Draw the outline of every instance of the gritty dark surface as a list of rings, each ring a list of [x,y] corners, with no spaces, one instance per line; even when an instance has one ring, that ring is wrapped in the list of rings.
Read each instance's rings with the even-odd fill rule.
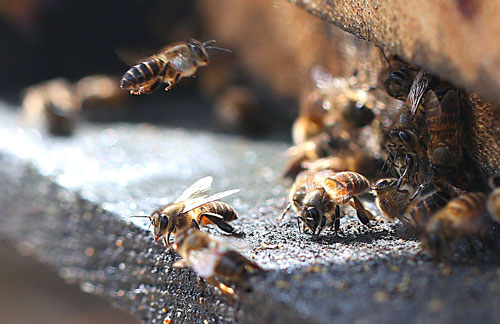
[[[131,312],[144,322],[160,323],[167,317],[176,323],[271,323],[468,323],[473,322],[496,323],[500,317],[500,258],[476,242],[479,250],[475,258],[468,256],[466,248],[460,245],[452,266],[432,263],[424,254],[417,255],[421,247],[416,238],[399,224],[381,220],[369,228],[359,225],[351,209],[341,225],[344,235],[338,238],[328,229],[318,238],[297,232],[296,223],[288,215],[280,225],[276,222],[285,203],[288,183],[279,177],[285,158],[286,143],[258,141],[197,131],[155,127],[145,124],[133,126],[119,123],[96,126],[82,125],[74,138],[56,139],[39,130],[19,128],[11,112],[1,109],[0,114],[0,238],[14,244],[23,253],[51,266],[67,281],[77,283],[83,291],[109,297],[114,304]],[[243,253],[271,271],[252,278],[253,293],[240,293],[233,301],[200,281],[192,271],[171,267],[177,257],[154,242],[144,220],[136,219],[132,222],[127,216],[148,214],[157,207],[171,201],[191,183],[207,174],[214,177],[214,191],[239,188],[242,192],[225,200],[237,209],[241,217],[233,224],[248,235],[237,243]],[[373,201],[368,194],[365,201],[368,208],[375,212]],[[210,232],[220,234],[215,228],[209,228]],[[498,228],[494,240],[498,246]]]
[[[52,324],[59,323],[82,324],[106,324],[110,323],[131,324],[138,323],[132,315],[118,309],[112,309],[106,299],[94,295],[83,293],[78,285],[68,285],[53,269],[15,252],[13,247],[0,241],[0,258],[3,262],[0,272],[0,322],[12,324]]]

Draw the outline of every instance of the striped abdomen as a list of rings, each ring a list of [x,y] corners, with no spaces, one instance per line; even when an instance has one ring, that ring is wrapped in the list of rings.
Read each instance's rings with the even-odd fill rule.
[[[486,199],[484,194],[480,193],[467,193],[459,196],[449,202],[447,206],[442,211],[454,216],[455,223],[463,223],[472,224],[478,220],[478,216],[482,217],[485,213],[486,203]]]
[[[448,189],[443,189],[422,197],[425,197],[420,200],[415,204],[411,205],[408,210],[411,218],[410,222],[411,222],[413,226],[420,227],[425,226],[431,217],[439,210],[446,206],[446,205],[451,198],[451,194]]]
[[[362,193],[366,191],[370,186],[369,181],[362,175],[358,173],[354,172],[339,172],[334,175],[323,180],[323,186],[327,193],[330,197],[331,201],[335,204],[343,204],[345,203],[354,196]]]
[[[248,264],[248,260],[240,254],[238,252],[230,250],[220,256],[216,265],[214,271],[217,275],[224,277],[228,279],[233,280],[243,279],[247,274],[246,265]]]
[[[211,213],[216,214],[222,216],[225,222],[229,222],[237,219],[237,213],[235,209],[231,206],[223,202],[217,201],[213,201],[199,207],[191,211],[192,215],[194,215],[197,221],[202,224],[207,224],[212,223],[208,218],[204,217],[200,220],[202,213]]]
[[[121,80],[120,87],[124,89],[137,89],[155,82],[163,68],[165,63],[159,58],[153,58],[149,60],[138,64],[130,68],[123,76]]]
[[[426,98],[426,125],[431,139],[430,148],[431,150],[436,147],[445,144],[451,149],[457,150],[455,148],[458,144],[459,120],[459,101],[457,93],[453,90],[449,90],[440,102],[434,92],[430,91]]]

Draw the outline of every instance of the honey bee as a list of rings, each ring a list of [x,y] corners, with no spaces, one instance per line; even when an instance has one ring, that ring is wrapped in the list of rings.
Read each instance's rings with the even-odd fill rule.
[[[370,183],[365,177],[358,173],[354,172],[334,172],[330,170],[326,170],[316,173],[313,178],[312,182],[307,184],[306,190],[302,200],[296,199],[294,208],[298,209],[298,221],[302,222],[302,229],[304,232],[306,227],[310,229],[314,235],[319,235],[324,228],[329,225],[335,228],[335,232],[338,232],[341,215],[340,206],[348,203],[356,210],[358,218],[364,224],[368,226],[370,219],[375,219],[370,212],[366,210],[357,196],[370,189]],[[298,187],[303,190],[302,186]]]
[[[197,181],[185,190],[174,203],[169,204],[160,210],[156,210],[149,216],[132,216],[135,217],[148,217],[153,228],[155,241],[162,239],[166,246],[170,246],[170,235],[192,227],[199,229],[199,226],[209,224],[215,224],[223,231],[236,236],[242,236],[243,234],[236,231],[228,222],[237,219],[237,213],[234,208],[226,203],[217,200],[238,193],[239,189],[228,190],[208,196],[213,179],[212,177],[208,176]]]
[[[390,161],[389,169],[393,168],[395,162],[403,162],[398,164],[404,168],[396,168],[401,179],[408,174],[410,169],[417,170],[421,169],[421,163],[424,163],[427,156],[427,148],[425,143],[427,142],[427,131],[425,122],[424,109],[422,105],[422,98],[427,90],[431,76],[421,70],[415,78],[406,101],[400,106],[396,122],[395,127],[389,131],[388,157],[386,161]]]
[[[429,172],[419,187],[410,199],[414,199],[428,183],[432,179],[436,176],[440,176],[445,178],[454,185],[464,186],[467,181],[464,174],[458,170],[458,166],[461,160],[462,154],[462,149],[459,141],[460,129],[460,106],[458,96],[456,90],[448,90],[440,102],[434,90],[429,90],[425,97],[424,104],[424,108],[426,119],[426,125],[429,138],[427,148],[427,157],[430,163]]]
[[[207,50],[214,49],[222,50],[231,52],[230,50],[212,46],[215,40],[201,42],[193,38],[188,42],[182,42],[173,44],[165,47],[158,53],[146,59],[142,62],[130,68],[123,76],[120,83],[120,88],[130,90],[130,93],[136,95],[149,94],[160,88],[163,83],[167,83],[166,92],[170,89],[183,77],[193,76],[199,67],[205,66],[209,64],[209,59]]]
[[[432,256],[437,261],[441,256],[450,257],[457,242],[462,239],[466,239],[473,251],[475,249],[471,239],[475,234],[484,242],[489,245],[488,227],[485,216],[486,210],[486,198],[484,194],[480,193],[465,193],[453,199],[443,208],[434,214],[427,224],[422,239],[423,246]]]
[[[407,210],[409,203],[408,199],[412,188],[406,183],[398,189],[396,184],[398,180],[397,178],[385,178],[377,181],[373,188],[373,190],[376,196],[376,204],[383,214],[390,219],[398,219],[407,225],[407,218],[404,216]]]
[[[380,179],[376,184],[373,189],[377,197],[376,201],[377,205],[384,215],[391,219],[397,218],[407,227],[413,230],[421,231],[433,214],[445,206],[452,197],[456,196],[456,192],[453,190],[443,181],[432,183],[423,191],[420,199],[410,202],[409,197],[413,190],[411,186],[406,182],[398,189],[395,183],[399,180],[395,178],[388,178],[384,179]]]
[[[419,69],[403,61],[398,57],[392,55],[388,57],[382,52],[383,57],[388,63],[388,67],[381,70],[379,77],[379,81],[383,86],[387,93],[392,97],[399,100],[405,100],[409,93],[414,79],[419,71]]]
[[[217,287],[223,292],[233,295],[235,290],[226,284],[235,283],[243,283],[252,275],[263,270],[258,264],[249,260],[235,250],[231,248],[223,241],[193,228],[190,228],[180,233],[176,238],[173,249],[183,258],[173,265],[179,267],[188,266],[192,268],[200,277],[206,279],[208,283]]]
[[[423,190],[419,199],[411,201],[408,207],[406,218],[407,219],[406,224],[410,227],[419,232],[423,230],[435,213],[445,206],[453,197],[457,196],[457,191],[441,179],[440,181],[432,182]]]

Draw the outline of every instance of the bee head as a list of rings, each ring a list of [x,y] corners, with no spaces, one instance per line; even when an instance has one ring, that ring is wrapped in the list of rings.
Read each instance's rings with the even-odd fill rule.
[[[391,73],[384,83],[384,86],[388,94],[395,98],[400,98],[406,94],[409,90],[409,85],[411,85],[410,79],[409,81],[407,76],[402,70],[398,70]]]
[[[149,218],[150,218],[151,225],[153,226],[154,237],[155,241],[157,241],[162,237],[163,237],[165,233],[167,230],[169,224],[169,220],[167,216],[159,211],[155,211]]]
[[[314,207],[309,206],[309,207],[305,206],[299,211],[299,215],[298,217],[300,221],[301,221],[315,234],[316,230],[320,224],[322,217],[321,212],[317,209]]]
[[[196,60],[197,65],[200,66],[208,65],[209,64],[209,60],[207,50],[207,46],[206,48],[207,42],[203,43],[195,39],[191,39],[188,44],[191,51],[194,55]]]

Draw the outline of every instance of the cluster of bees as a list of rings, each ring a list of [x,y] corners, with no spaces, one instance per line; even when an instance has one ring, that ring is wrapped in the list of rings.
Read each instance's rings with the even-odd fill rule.
[[[368,226],[377,220],[357,196],[372,191],[377,196],[377,205],[385,216],[391,219],[397,219],[421,235],[424,248],[436,259],[451,255],[458,240],[465,239],[470,242],[475,234],[489,246],[487,208],[493,219],[500,221],[499,205],[500,193],[498,183],[493,184],[494,192],[487,198],[482,192],[469,192],[470,178],[462,169],[463,150],[460,139],[460,89],[426,72],[407,64],[395,57],[390,57],[387,68],[379,74],[387,94],[400,101],[394,123],[386,134],[377,133],[375,129],[381,129],[377,116],[385,104],[377,99],[373,89],[358,81],[356,75],[350,78],[335,78],[320,68],[312,69],[312,78],[316,87],[301,100],[300,114],[293,127],[294,146],[290,150],[290,159],[283,176],[295,179],[288,196],[289,201],[280,219],[292,208],[295,213],[299,230],[317,236],[328,226],[338,233],[344,206],[349,205],[354,208],[361,223]],[[206,177],[195,182],[174,202],[148,216],[134,216],[148,218],[153,229],[155,241],[163,241],[166,246],[171,247],[182,257],[176,266],[190,266],[203,278],[227,293],[234,294],[231,283],[244,282],[249,275],[262,271],[260,266],[246,258],[223,241],[200,230],[200,226],[213,223],[222,231],[234,236],[243,237],[228,223],[238,218],[233,207],[219,200],[239,191],[231,190],[209,195],[212,178]],[[152,93],[165,83],[167,91],[183,77],[193,76],[198,68],[209,63],[207,51],[213,41],[201,42],[193,39],[188,42],[168,46],[159,53],[132,67],[122,76],[120,87],[136,95]],[[387,158],[384,163],[369,144],[370,140],[377,142],[387,141]],[[382,169],[392,177],[378,179],[373,187],[367,178],[375,179]],[[171,235],[176,238],[171,246]]]
[[[460,106],[462,90],[424,71],[409,65],[395,57],[389,57],[387,68],[381,71],[379,78],[387,94],[399,101],[395,121],[386,134],[381,133],[380,111],[384,111],[385,103],[378,100],[374,89],[359,81],[356,74],[349,78],[335,78],[321,68],[314,68],[311,74],[315,87],[301,99],[300,114],[293,127],[292,133],[295,144],[289,151],[290,157],[283,176],[294,179],[288,197],[288,203],[281,218],[292,209],[296,217],[299,230],[318,236],[328,226],[338,234],[344,206],[349,205],[354,209],[360,222],[366,226],[377,220],[364,206],[358,196],[371,191],[376,195],[377,205],[383,214],[390,219],[398,219],[406,226],[419,233],[424,247],[436,260],[451,255],[458,240],[465,239],[472,245],[471,238],[477,236],[488,245],[493,247],[488,236],[489,226],[488,214],[500,223],[500,177],[494,177],[490,180],[493,191],[489,196],[482,192],[471,192],[473,178],[464,170],[464,156],[461,141]],[[228,223],[237,219],[237,212],[232,206],[219,200],[237,193],[238,189],[210,194],[213,177],[206,177],[197,181],[184,191],[177,200],[148,216],[132,216],[148,218],[153,230],[155,241],[162,241],[168,248],[172,248],[182,257],[175,266],[189,266],[201,276],[227,294],[235,294],[231,284],[240,285],[250,276],[263,270],[259,265],[243,256],[223,240],[201,231],[200,227],[213,224],[226,233],[236,237],[245,236]],[[136,95],[152,93],[166,83],[167,91],[183,77],[193,76],[198,68],[209,64],[207,49],[227,50],[210,45],[216,41],[203,42],[192,40],[167,46],[158,53],[131,67],[122,77],[120,87]],[[45,112],[47,118],[61,118],[69,112],[78,111],[81,103],[92,91],[84,87],[77,100],[66,81],[56,80],[29,90],[24,104]],[[387,142],[387,157],[384,163],[372,143],[380,143]],[[54,122],[60,132],[67,132],[66,124]],[[379,179],[382,170],[391,177]],[[372,187],[369,179],[378,179]]]
[[[387,158],[381,168],[391,177],[379,179],[373,187],[363,173],[372,178],[377,174],[367,166],[377,166],[377,160],[359,145],[359,135],[372,121],[377,109],[383,108],[383,104],[376,101],[369,89],[347,79],[315,76],[317,87],[302,104],[299,117],[294,125],[293,136],[296,145],[290,149],[291,157],[284,174],[295,179],[289,193],[289,202],[282,217],[293,207],[299,227],[317,236],[328,225],[338,232],[342,215],[340,206],[348,204],[354,208],[361,223],[368,226],[374,218],[357,197],[371,189],[377,198],[377,205],[385,216],[391,219],[397,219],[420,235],[424,247],[436,260],[451,256],[457,242],[462,239],[468,240],[473,251],[472,237],[477,236],[488,246],[493,247],[488,235],[490,222],[487,215],[500,222],[498,199],[498,180],[491,178],[493,192],[488,196],[482,192],[472,192],[474,177],[465,171],[460,119],[460,97],[462,90],[439,78],[407,64],[396,57],[389,57],[388,67],[380,72],[380,78],[387,94],[399,101],[395,121],[383,138],[387,143]]]

